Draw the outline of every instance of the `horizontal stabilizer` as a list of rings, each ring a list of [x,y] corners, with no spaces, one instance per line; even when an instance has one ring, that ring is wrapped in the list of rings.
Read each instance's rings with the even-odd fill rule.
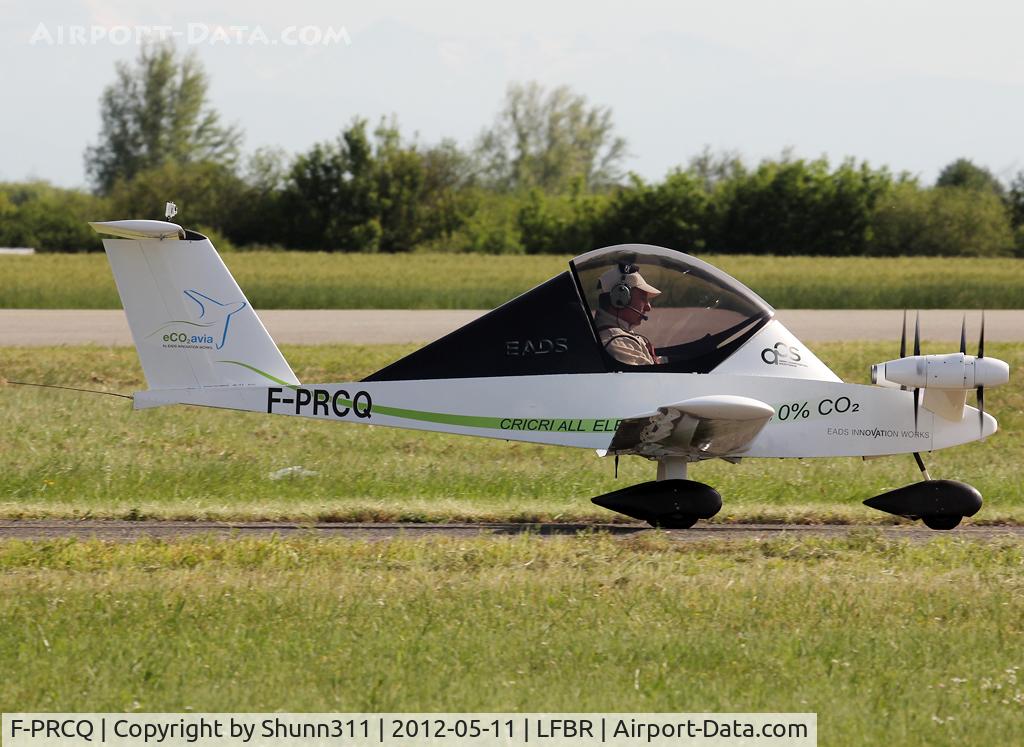
[[[121,221],[93,222],[89,224],[97,233],[127,239],[167,239],[176,240],[185,238],[185,230],[177,224],[163,221],[151,220],[119,220]]]

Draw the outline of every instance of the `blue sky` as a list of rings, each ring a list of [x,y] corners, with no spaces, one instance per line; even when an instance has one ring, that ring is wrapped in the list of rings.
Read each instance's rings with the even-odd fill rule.
[[[5,102],[0,123],[0,181],[38,177],[69,186],[85,184],[82,154],[99,129],[98,99],[118,60],[136,57],[135,43],[47,43],[62,30],[162,25],[204,39],[191,45],[211,77],[211,93],[225,120],[242,126],[247,150],[271,144],[294,152],[335,136],[352,117],[396,114],[404,132],[431,143],[447,135],[467,144],[495,117],[508,82],[536,80],[547,86],[566,85],[613,110],[617,130],[630,142],[628,168],[653,180],[706,147],[737,151],[753,162],[791,148],[800,156],[854,157],[933,180],[943,164],[967,156],[1007,180],[1024,166],[1024,47],[1018,40],[1024,24],[1024,5],[997,1],[859,2],[720,0],[716,2],[536,2],[532,0],[498,5],[461,1],[359,3],[295,0],[283,3],[69,1],[26,3],[0,0],[0,80]],[[284,44],[287,28],[344,29],[350,42],[327,45]],[[232,43],[212,40],[217,27],[246,27],[228,34]]]

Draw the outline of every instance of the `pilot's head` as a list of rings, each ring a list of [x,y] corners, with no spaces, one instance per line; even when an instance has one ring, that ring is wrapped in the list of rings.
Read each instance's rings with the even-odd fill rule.
[[[629,327],[637,326],[647,318],[647,312],[651,310],[651,300],[662,292],[648,283],[643,277],[635,265],[622,263],[602,274],[599,280],[599,304],[601,308],[614,314]]]

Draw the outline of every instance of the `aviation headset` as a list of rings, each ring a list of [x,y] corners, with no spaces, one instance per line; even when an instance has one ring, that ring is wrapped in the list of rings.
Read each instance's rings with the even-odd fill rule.
[[[608,291],[609,295],[609,302],[612,307],[618,310],[629,308],[631,303],[631,288],[626,282],[626,276],[638,272],[638,268],[635,264],[619,263],[619,268],[621,276],[620,281]]]

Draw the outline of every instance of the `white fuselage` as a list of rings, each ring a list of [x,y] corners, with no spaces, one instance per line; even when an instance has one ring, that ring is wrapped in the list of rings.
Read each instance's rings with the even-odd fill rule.
[[[980,433],[976,409],[966,408],[964,418],[957,422],[938,417],[921,407],[915,430],[912,392],[875,386],[779,377],[726,374],[610,373],[407,381],[339,383],[290,387],[234,386],[155,390],[136,393],[137,409],[175,403],[334,420],[602,450],[608,448],[619,420],[651,412],[664,404],[707,395],[741,395],[762,401],[774,407],[776,414],[751,442],[730,457],[798,457],[871,456],[935,450],[969,442],[996,432],[996,421],[986,414],[984,434]]]

